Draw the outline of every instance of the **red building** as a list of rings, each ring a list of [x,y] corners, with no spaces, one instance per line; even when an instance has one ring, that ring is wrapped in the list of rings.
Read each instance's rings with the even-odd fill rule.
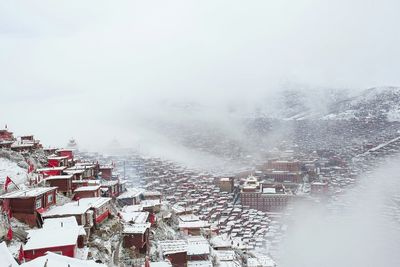
[[[28,261],[44,255],[47,252],[51,252],[70,257],[76,257],[79,242],[83,248],[82,237],[86,236],[86,233],[82,226],[78,226],[74,217],[66,217],[68,218],[54,219],[46,219],[42,229],[28,230],[27,242],[23,248],[25,261]]]
[[[5,129],[1,129],[0,132],[0,141],[15,141],[15,139],[13,135],[13,132],[8,131],[7,126]]]
[[[96,197],[98,198],[84,198],[77,201],[73,201],[65,204],[61,206],[57,206],[50,209],[41,215],[44,218],[59,218],[73,216],[75,217],[79,225],[84,226],[89,229],[93,227],[97,227],[104,221],[108,218],[111,213],[111,198]]]
[[[145,254],[148,252],[149,246],[149,239],[150,223],[144,223],[142,224],[136,224],[124,225],[123,232],[122,231],[123,239],[123,247],[126,248],[130,248],[134,247],[134,248],[138,253]]]
[[[99,172],[101,172],[101,178],[106,180],[110,180],[112,179],[112,175],[113,167],[111,166],[100,166],[99,168]]]
[[[101,186],[102,196],[109,197],[118,197],[120,193],[119,188],[120,190],[119,182],[116,180],[112,180],[114,181],[103,181],[101,182]]]
[[[69,160],[74,160],[73,149],[59,149],[55,151],[58,156],[67,156]]]
[[[95,165],[80,165],[76,164],[76,165],[67,169],[65,169],[66,174],[67,173],[71,173],[73,171],[75,172],[80,171],[81,173],[81,179],[94,179],[96,178],[95,169]]]
[[[40,168],[36,170],[37,172],[41,174],[45,177],[49,176],[62,175],[63,171],[66,167],[64,166],[60,167],[56,167]]]
[[[169,259],[172,265],[172,266],[181,267],[187,266],[187,244],[185,240],[169,240],[165,241],[159,241],[160,254],[165,258],[163,259]]]
[[[249,177],[246,181],[241,190],[240,197],[242,205],[247,206],[252,209],[263,211],[279,211],[286,207],[292,196],[285,191],[285,187],[281,184],[264,184],[257,181],[255,177]]]
[[[62,193],[65,195],[71,195],[72,193],[72,183],[73,175],[57,175],[55,176],[50,176],[45,179],[47,185],[54,187],[58,187],[58,192]]]
[[[5,194],[0,197],[3,203],[3,207],[11,210],[13,217],[31,226],[41,226],[42,220],[40,214],[56,204],[56,191],[57,187],[37,187],[39,188],[34,188],[16,191]]]
[[[68,157],[66,156],[50,156],[46,159],[48,159],[48,167],[57,167],[68,166]]]
[[[301,165],[300,161],[296,160],[269,160],[266,165],[266,168],[269,169],[279,171],[299,172],[301,169]]]
[[[79,187],[74,190],[74,199],[91,198],[96,197],[100,197],[100,185],[91,185],[89,186],[85,186]]]

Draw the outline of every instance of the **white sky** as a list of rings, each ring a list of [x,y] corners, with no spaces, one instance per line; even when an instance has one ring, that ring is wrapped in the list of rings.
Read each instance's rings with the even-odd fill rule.
[[[282,88],[284,84],[301,84],[313,87],[360,88],[388,85],[399,85],[398,64],[400,57],[399,1],[338,0],[334,1],[291,0],[263,1],[208,0],[196,1],[174,1],[1,1],[0,6],[0,123],[7,123],[17,134],[34,133],[48,145],[64,145],[72,135],[85,144],[97,141],[130,136],[133,127],[125,127],[145,114],[157,114],[158,103],[193,101],[215,107],[238,103],[250,103]]]

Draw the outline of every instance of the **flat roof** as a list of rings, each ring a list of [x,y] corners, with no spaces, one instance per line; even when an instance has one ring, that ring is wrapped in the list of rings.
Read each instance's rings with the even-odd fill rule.
[[[65,226],[67,227],[51,228],[44,228],[32,230],[28,230],[27,242],[23,248],[25,250],[31,250],[44,248],[48,248],[62,246],[73,245],[77,244],[77,240],[80,233],[80,228],[76,227],[71,227]]]
[[[120,183],[116,180],[106,181],[102,180],[101,182],[101,186],[113,186],[118,184]]]
[[[187,252],[187,244],[185,240],[168,240],[166,241],[159,241],[158,243],[161,250],[164,256],[165,255],[179,253],[183,252]]]
[[[50,176],[45,178],[45,180],[51,180],[66,179],[72,179],[73,175],[57,175],[53,176]]]
[[[149,215],[149,212],[136,211],[132,212],[120,212],[119,214],[124,222],[131,222],[141,224],[146,223],[147,220]]]
[[[138,224],[124,225],[123,232],[123,233],[128,234],[144,234],[146,230],[150,228],[151,224],[149,223],[144,223],[142,224]]]
[[[194,261],[188,261],[187,263],[187,267],[212,267],[213,265],[211,261],[207,260],[198,260]]]
[[[59,216],[70,215],[77,215],[85,213],[85,212],[91,208],[95,208],[99,207],[108,202],[111,201],[111,198],[99,197],[96,197],[92,198],[83,198],[78,201],[74,201],[63,204],[65,205],[60,206],[56,206],[51,208],[47,211],[42,214],[42,217],[46,218],[47,217]]]
[[[85,186],[79,187],[74,190],[74,192],[92,191],[95,191],[99,189],[100,187],[100,185],[95,185],[91,186]]]
[[[19,190],[7,193],[1,196],[0,197],[1,198],[3,199],[8,198],[27,198],[36,197],[56,189],[59,187],[38,187],[36,188],[32,188],[21,190]]]
[[[54,167],[40,168],[35,171],[40,172],[42,172],[54,170],[58,170],[62,171],[66,169],[66,167],[64,166],[60,166],[62,167]]]
[[[144,190],[139,188],[127,188],[127,191],[118,196],[117,199],[120,199],[133,198],[138,196],[144,192]]]
[[[97,263],[92,260],[81,260],[76,258],[72,258],[67,256],[60,255],[52,252],[47,252],[45,256],[38,257],[28,262],[23,263],[20,267],[42,267],[46,265],[50,267],[57,266],[61,266],[82,267],[106,267],[106,265],[104,264]]]
[[[209,242],[203,237],[201,236],[197,237],[191,237],[187,239],[187,255],[203,255],[210,254],[210,246]]]
[[[50,160],[59,160],[66,159],[69,157],[65,156],[48,156],[47,159]]]

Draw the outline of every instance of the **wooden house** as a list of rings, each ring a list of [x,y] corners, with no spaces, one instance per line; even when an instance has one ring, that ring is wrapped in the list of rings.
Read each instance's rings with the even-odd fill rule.
[[[36,170],[37,172],[41,174],[45,177],[58,175],[62,175],[62,174],[66,167],[64,166],[60,166],[62,167],[54,167],[40,168]]]
[[[3,206],[11,210],[13,217],[31,226],[42,226],[42,220],[40,214],[44,212],[48,209],[56,204],[56,193],[57,187],[37,187],[39,188],[34,188],[19,190],[2,195],[0,198],[3,202]]]
[[[72,183],[73,175],[57,175],[53,176],[50,176],[46,178],[45,179],[46,184],[53,187],[58,187],[58,192],[62,193],[65,195],[71,195],[72,193]]]
[[[47,158],[48,162],[47,166],[50,167],[57,167],[68,166],[68,157],[66,156],[50,156]]]
[[[113,166],[109,165],[101,165],[103,166],[99,166],[99,171],[101,174],[101,178],[105,180],[111,180],[112,178],[112,176]]]
[[[69,160],[74,160],[73,149],[59,149],[55,151],[58,156],[67,156]]]
[[[187,266],[187,244],[185,240],[166,240],[164,241],[160,241],[158,242],[160,255],[160,258],[167,259],[171,262],[172,266],[177,267],[183,267]]]
[[[128,205],[134,205],[139,204],[142,198],[143,198],[143,194],[144,190],[143,189],[135,188],[127,188],[127,191],[119,195],[117,198],[118,203],[123,206]]]
[[[79,187],[74,190],[74,199],[91,198],[95,197],[99,197],[101,196],[100,191],[100,185],[89,185],[87,186],[83,186]]]
[[[106,220],[111,213],[111,209],[110,205],[111,201],[111,198],[96,197],[98,198],[84,198],[77,201],[73,201],[65,204],[61,206],[54,207],[42,214],[42,218],[57,218],[73,216],[76,218],[78,225],[82,225],[89,231],[93,227],[98,227],[102,222]]]
[[[6,127],[5,129],[1,129],[0,132],[0,141],[15,141],[15,139],[13,135],[13,132],[9,131]]]
[[[41,229],[28,230],[27,242],[23,247],[25,260],[28,261],[44,255],[48,252],[52,252],[69,257],[76,257],[79,244],[83,247],[83,243],[79,241],[82,237],[87,235],[82,226],[78,226],[74,217],[66,217],[68,218],[46,219]]]
[[[111,181],[103,181],[101,182],[101,186],[102,196],[115,198],[113,197],[118,197],[120,193],[119,189],[120,189],[119,185],[119,181],[115,180]]]
[[[149,241],[150,223],[143,223],[141,224],[126,224],[124,225],[122,233],[123,237],[123,243],[122,243],[124,248],[134,248],[138,253],[145,254],[148,252],[149,248]]]

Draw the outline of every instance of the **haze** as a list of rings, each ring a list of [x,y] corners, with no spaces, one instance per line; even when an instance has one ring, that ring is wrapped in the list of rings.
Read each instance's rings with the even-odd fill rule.
[[[400,59],[399,44],[400,33],[398,12],[400,5],[398,1],[306,1],[229,1],[122,1],[117,3],[104,1],[43,1],[39,2],[21,1],[3,1],[0,5],[0,36],[1,124],[6,124],[18,134],[34,133],[47,145],[63,146],[70,137],[75,137],[79,143],[89,147],[101,146],[115,138],[127,146],[149,134],[146,121],[180,119],[182,114],[165,108],[175,104],[195,103],[205,108],[204,119],[225,120],[226,110],[233,106],[242,113],[253,112],[255,104],[266,103],[271,94],[287,88],[347,88],[357,90],[375,86],[399,84],[397,65]]]

